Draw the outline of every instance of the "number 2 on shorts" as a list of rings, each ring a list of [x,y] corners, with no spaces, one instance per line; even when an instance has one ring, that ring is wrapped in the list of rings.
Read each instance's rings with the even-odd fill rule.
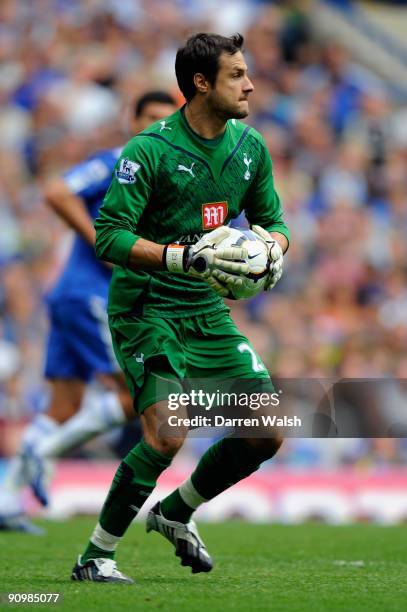
[[[244,342],[239,344],[237,348],[240,353],[246,352],[246,351],[250,353],[252,361],[252,368],[254,372],[258,372],[266,370],[265,369],[265,367],[256,354],[253,349],[250,345]]]

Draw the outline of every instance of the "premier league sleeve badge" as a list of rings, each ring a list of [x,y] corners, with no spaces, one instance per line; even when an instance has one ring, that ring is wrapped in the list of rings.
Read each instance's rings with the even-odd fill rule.
[[[141,165],[136,162],[132,161],[126,157],[121,159],[119,167],[115,172],[117,180],[122,184],[132,184],[136,182],[136,174],[141,167]]]

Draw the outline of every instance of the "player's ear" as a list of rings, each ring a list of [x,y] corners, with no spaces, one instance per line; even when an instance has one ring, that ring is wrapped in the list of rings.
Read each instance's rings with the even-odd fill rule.
[[[208,82],[205,77],[202,73],[196,73],[193,78],[194,84],[196,88],[197,92],[202,94],[207,93],[208,89]]]

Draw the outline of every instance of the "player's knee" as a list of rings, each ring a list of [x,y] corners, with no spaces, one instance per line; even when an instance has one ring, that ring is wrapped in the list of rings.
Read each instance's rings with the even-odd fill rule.
[[[169,457],[174,457],[179,450],[183,444],[183,438],[160,438],[155,436],[151,438],[144,436],[146,442],[153,448],[157,451]]]

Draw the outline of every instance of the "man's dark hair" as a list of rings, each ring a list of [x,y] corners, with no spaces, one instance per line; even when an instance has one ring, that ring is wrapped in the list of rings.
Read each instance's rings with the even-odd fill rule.
[[[149,91],[136,100],[134,107],[134,115],[136,119],[141,116],[146,106],[151,103],[171,104],[172,105],[177,106],[175,99],[168,93],[164,91],[158,90]]]
[[[229,37],[225,37],[217,34],[199,33],[188,39],[184,47],[178,49],[175,64],[175,71],[179,87],[186,100],[190,101],[196,93],[196,89],[193,78],[196,73],[202,73],[213,87],[215,84],[219,68],[219,57],[223,51],[232,55],[239,51],[243,51],[244,37],[238,33]]]

